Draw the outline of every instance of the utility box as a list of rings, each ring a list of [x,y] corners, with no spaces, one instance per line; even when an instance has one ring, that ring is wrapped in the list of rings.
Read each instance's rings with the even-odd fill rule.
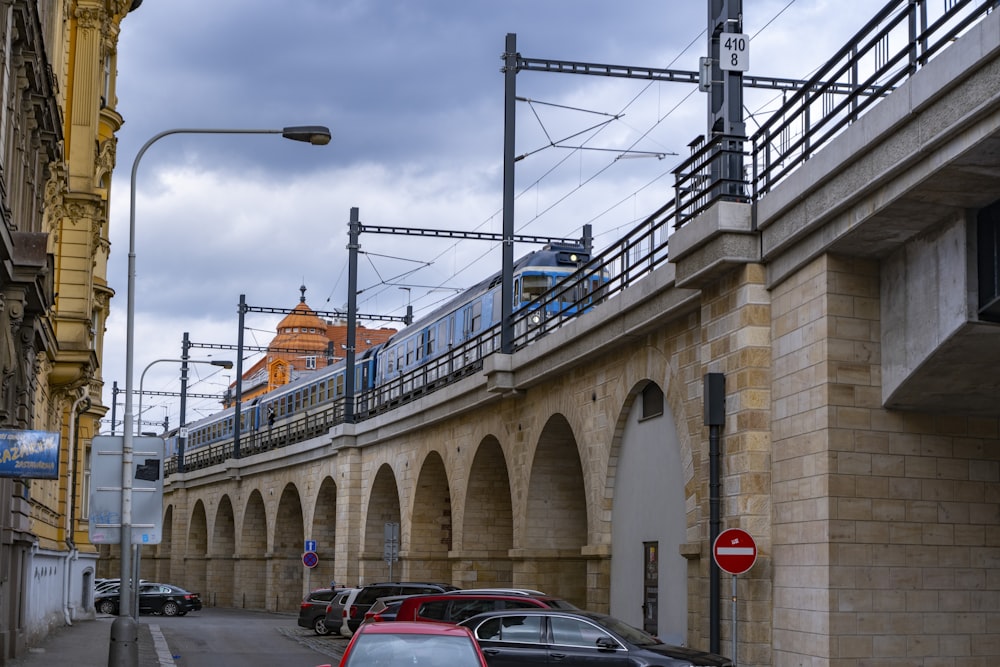
[[[89,536],[92,544],[121,544],[123,475],[122,456],[124,445],[123,436],[97,436],[92,440],[91,459],[91,484],[89,518]],[[163,438],[143,436],[132,439],[133,461],[131,492],[131,543],[139,545],[160,544],[162,537],[163,491],[163,462],[165,446]]]

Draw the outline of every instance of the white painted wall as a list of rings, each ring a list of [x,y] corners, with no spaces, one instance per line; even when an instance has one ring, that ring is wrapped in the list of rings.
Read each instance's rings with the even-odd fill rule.
[[[657,635],[666,643],[684,644],[687,636],[687,561],[679,554],[679,547],[686,539],[684,483],[675,421],[666,404],[662,415],[641,422],[641,397],[636,397],[623,432],[612,513],[612,549],[610,607],[611,614],[642,629],[643,575],[643,542],[659,541],[659,627]]]

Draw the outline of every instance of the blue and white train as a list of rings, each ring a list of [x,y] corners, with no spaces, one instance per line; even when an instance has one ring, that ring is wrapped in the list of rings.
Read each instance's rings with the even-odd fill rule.
[[[424,391],[500,347],[496,326],[501,320],[501,276],[499,272],[462,293],[418,321],[400,330],[384,343],[360,353],[355,361],[354,392],[365,412],[376,411],[394,403],[409,394]],[[343,419],[346,362],[340,362],[309,374],[241,405],[241,451],[248,453],[285,444],[288,438],[299,440],[318,435]],[[531,316],[519,319],[522,328],[552,316],[568,317],[591,306],[599,297],[602,280],[598,274],[577,282],[572,289],[539,303],[537,299],[589,261],[589,251],[582,245],[548,245],[514,262],[512,310],[517,313],[529,308]],[[187,425],[184,462],[191,464],[222,461],[228,454],[223,448],[233,440],[233,407]],[[175,454],[177,431],[167,437],[168,454]],[[273,410],[274,420],[267,419]]]

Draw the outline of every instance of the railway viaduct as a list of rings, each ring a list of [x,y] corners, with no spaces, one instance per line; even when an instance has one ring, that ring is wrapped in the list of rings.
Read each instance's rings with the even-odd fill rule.
[[[340,425],[310,440],[167,477],[162,545],[143,550],[143,574],[200,591],[210,605],[292,610],[309,587],[393,579],[442,581],[464,587],[515,586],[538,588],[640,625],[657,596],[655,630],[665,639],[706,648],[709,644],[711,444],[704,418],[704,376],[720,372],[726,381],[719,495],[722,527],[742,527],[758,541],[758,561],[739,581],[737,615],[740,665],[986,665],[1000,657],[1000,337],[995,304],[981,298],[984,265],[997,262],[995,202],[1000,201],[1000,14],[993,11],[765,194],[752,202],[718,201],[671,235],[669,263],[541,340],[513,354],[488,356],[482,372],[363,422]],[[390,565],[383,560],[384,524],[401,525],[399,559]],[[304,540],[315,540],[320,564],[310,571],[301,564]],[[723,604],[723,652],[729,654],[730,604]]]

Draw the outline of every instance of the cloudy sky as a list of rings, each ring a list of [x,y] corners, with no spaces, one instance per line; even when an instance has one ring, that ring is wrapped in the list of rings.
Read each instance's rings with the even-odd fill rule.
[[[117,109],[123,118],[112,197],[112,251],[108,275],[115,291],[104,351],[105,404],[111,405],[111,383],[125,387],[125,329],[130,173],[139,148],[160,131],[176,128],[268,129],[301,124],[328,125],[334,141],[322,148],[266,135],[173,135],[158,141],[142,156],[136,181],[136,297],[134,389],[151,361],[179,358],[184,331],[194,343],[236,345],[240,294],[251,306],[291,308],[298,302],[300,284],[314,310],[343,311],[347,300],[347,224],[351,207],[359,207],[362,224],[501,232],[504,76],[499,72],[506,34],[515,33],[523,57],[693,70],[706,52],[707,0],[509,0],[503,3],[472,0],[296,0],[278,5],[262,0],[146,0],[122,25],[118,62]],[[706,97],[692,85],[522,71],[517,78],[518,103],[516,189],[515,226],[520,233],[578,238],[585,223],[593,226],[596,248],[603,249],[672,196],[672,171],[706,127]],[[418,314],[500,268],[500,249],[492,243],[362,234],[359,276],[359,311],[402,316],[409,299]],[[751,36],[751,74],[805,79],[867,21],[881,3],[875,0],[744,0],[744,32]],[[221,395],[235,372],[192,364],[189,392]],[[164,362],[151,365],[142,382],[144,390],[179,391],[179,363]],[[748,132],[780,103],[780,93],[747,90]],[[177,399],[145,396],[142,421],[178,423]],[[249,314],[245,344],[266,346],[280,317]],[[219,408],[213,400],[189,400],[189,422]],[[235,359],[235,351],[193,349],[191,359]],[[261,355],[246,353],[245,368]],[[518,244],[516,257],[532,249]]]

